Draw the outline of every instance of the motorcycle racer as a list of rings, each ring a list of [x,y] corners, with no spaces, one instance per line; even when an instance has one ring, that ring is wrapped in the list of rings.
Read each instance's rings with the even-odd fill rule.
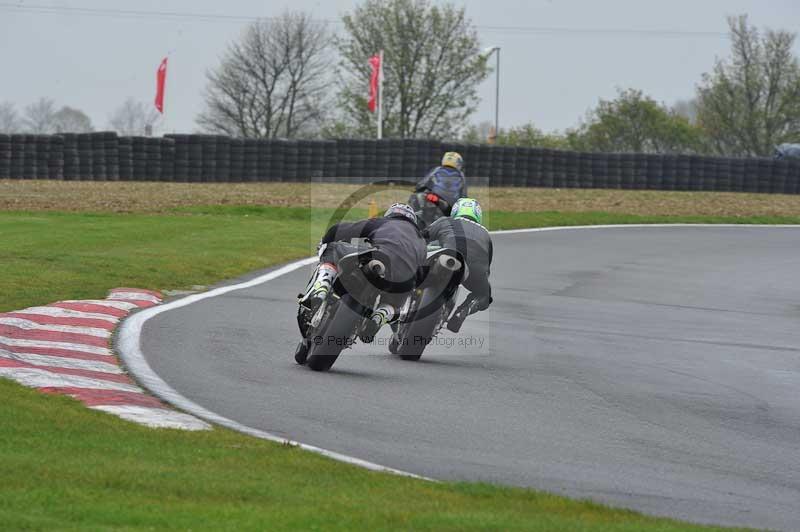
[[[407,293],[414,289],[426,257],[426,244],[417,226],[416,216],[412,208],[406,204],[396,203],[389,207],[382,218],[375,218],[352,222],[343,222],[330,227],[320,242],[319,253],[320,260],[303,294],[297,295],[300,306],[313,311],[328,294],[338,273],[336,264],[342,257],[358,250],[358,245],[349,242],[353,239],[365,239],[388,259],[385,280],[392,285],[392,290],[381,296],[381,304],[373,312],[371,322],[361,339],[368,342],[380,328],[394,318]]]
[[[419,213],[423,211],[422,206],[426,201],[438,207],[439,211],[437,217],[449,215],[452,207],[457,200],[467,195],[467,186],[465,176],[463,172],[464,162],[460,154],[456,152],[446,152],[443,157],[441,165],[433,169],[422,179],[418,182],[410,200],[411,206]],[[428,224],[434,220],[425,220]]]
[[[482,224],[482,210],[478,201],[471,198],[461,198],[454,203],[450,217],[440,218],[422,232],[428,242],[438,241],[440,246],[458,251],[464,258],[468,268],[468,276],[462,284],[470,293],[462,305],[458,307],[448,321],[447,328],[453,332],[458,332],[467,316],[476,312],[486,310],[492,302],[491,287],[489,280],[491,262],[493,255],[493,244],[488,231]]]

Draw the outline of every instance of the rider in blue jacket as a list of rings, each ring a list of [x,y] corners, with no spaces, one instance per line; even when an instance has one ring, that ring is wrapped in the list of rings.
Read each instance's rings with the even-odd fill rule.
[[[441,165],[433,169],[417,183],[411,203],[415,211],[420,211],[425,200],[437,206],[441,212],[440,216],[449,216],[453,205],[460,199],[467,196],[467,185],[465,176],[463,172],[464,162],[460,154],[453,152],[447,152],[443,157]]]

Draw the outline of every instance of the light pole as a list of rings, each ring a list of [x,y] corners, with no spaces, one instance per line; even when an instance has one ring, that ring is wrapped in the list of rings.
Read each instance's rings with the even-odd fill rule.
[[[483,52],[483,56],[488,59],[491,55],[491,54],[496,52],[496,85],[495,118],[495,142],[499,132],[499,99],[500,77],[500,52],[501,48],[498,46],[493,46],[485,49]]]

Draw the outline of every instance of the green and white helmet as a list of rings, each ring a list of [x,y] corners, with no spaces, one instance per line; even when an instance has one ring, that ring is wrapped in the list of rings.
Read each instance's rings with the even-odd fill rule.
[[[453,206],[451,212],[451,217],[456,218],[467,218],[482,225],[482,208],[477,200],[470,198],[460,198]]]

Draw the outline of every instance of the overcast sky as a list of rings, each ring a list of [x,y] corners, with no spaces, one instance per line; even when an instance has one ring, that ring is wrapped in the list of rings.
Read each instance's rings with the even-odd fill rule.
[[[716,57],[727,56],[730,44],[725,36],[727,15],[747,13],[756,26],[800,30],[800,6],[797,0],[491,0],[470,0],[454,3],[466,6],[468,15],[478,27],[482,45],[502,46],[500,127],[533,122],[545,131],[573,126],[601,98],[613,97],[617,88],[635,87],[668,104],[691,97],[702,73],[710,70]],[[167,96],[167,130],[184,132],[195,130],[194,118],[202,109],[206,70],[216,65],[227,43],[237,38],[247,22],[240,17],[274,16],[285,9],[310,10],[318,18],[334,21],[358,3],[351,0],[314,1],[200,0],[146,0],[128,1],[76,0],[0,1],[0,101],[14,101],[19,110],[41,96],[52,97],[59,103],[87,111],[97,129],[106,127],[110,113],[129,96],[151,103],[154,95],[156,69],[162,57],[171,51]],[[235,18],[218,19],[113,16],[22,11],[13,6],[50,6],[209,14]],[[494,120],[494,77],[480,87],[481,105],[473,121]],[[508,29],[521,26],[581,30],[626,30],[618,32],[537,32]],[[652,30],[673,30],[690,34],[647,33]]]

